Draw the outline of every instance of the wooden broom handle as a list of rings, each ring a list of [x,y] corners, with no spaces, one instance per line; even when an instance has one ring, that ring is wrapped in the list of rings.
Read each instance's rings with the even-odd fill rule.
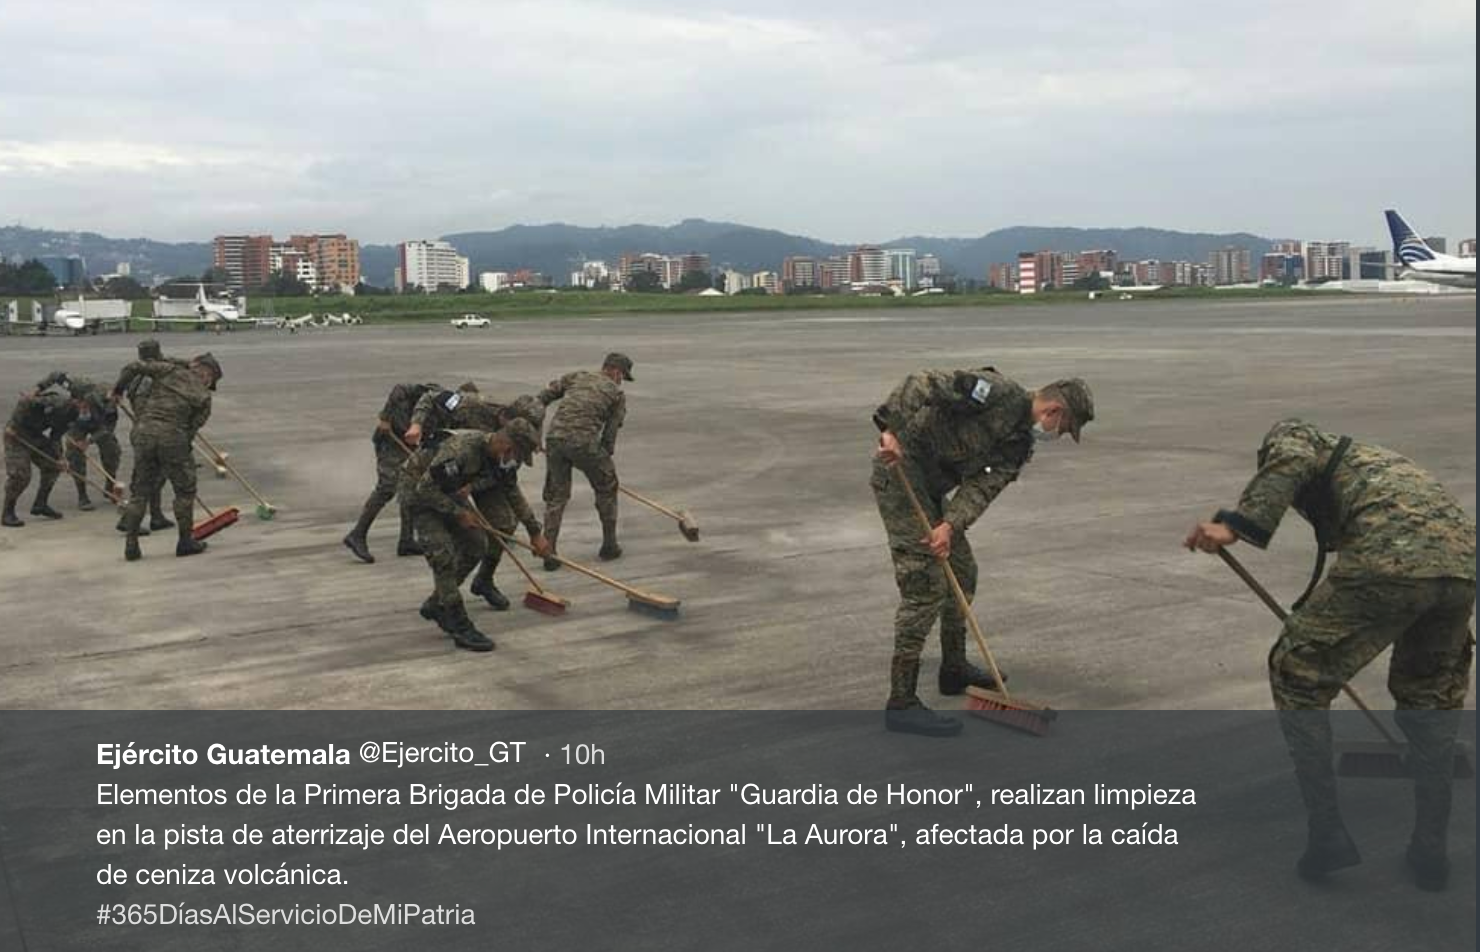
[[[99,490],[106,497],[110,491],[86,475],[75,472],[64,459],[59,460],[51,456],[29,442],[12,429],[6,428],[5,437],[9,439],[13,439],[24,447],[51,463],[59,472],[82,479],[94,488]]]
[[[1289,613],[1242,564],[1226,547],[1219,547],[1218,553],[1224,562],[1282,622],[1288,620]],[[1349,684],[1343,683],[1340,688],[1366,716],[1369,721],[1390,745],[1401,747],[1401,741],[1392,734],[1361,697]]]
[[[542,587],[505,540],[502,534],[491,525],[472,501],[468,500],[465,504],[470,512],[474,514],[476,520],[484,531],[499,544],[503,551],[507,553],[518,569],[535,591],[543,596],[547,591]]]
[[[937,556],[956,600],[977,644],[987,661],[997,685],[997,689],[1003,697],[1010,700],[1010,695],[1005,686],[1005,681],[982,632],[971,605],[948,560]],[[901,463],[896,461],[891,466],[907,496],[912,507],[927,535],[934,529],[929,517],[923,508]]]
[[[655,501],[629,489],[623,485],[618,485],[618,491],[640,503],[649,507],[660,513],[682,523],[683,518],[679,513]]]
[[[197,431],[195,437],[215,459],[219,465],[226,469],[258,503],[270,510],[275,510],[277,507],[267,501],[239,472],[226,456],[221,453],[202,431]]]

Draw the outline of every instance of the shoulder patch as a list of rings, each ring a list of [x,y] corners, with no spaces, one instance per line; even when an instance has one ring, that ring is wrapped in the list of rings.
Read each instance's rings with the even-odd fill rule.
[[[973,401],[979,404],[985,404],[991,391],[992,387],[991,383],[984,378],[978,378],[972,389],[970,396]]]
[[[450,412],[456,409],[460,405],[462,398],[459,393],[451,391],[445,391],[440,402],[444,410]]]

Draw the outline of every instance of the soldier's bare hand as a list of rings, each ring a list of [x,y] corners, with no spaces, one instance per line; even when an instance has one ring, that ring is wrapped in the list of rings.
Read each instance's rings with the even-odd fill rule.
[[[457,517],[458,521],[464,528],[473,529],[482,528],[476,514],[472,510],[464,509],[458,512]]]
[[[898,440],[893,433],[886,431],[881,434],[875,455],[887,465],[893,465],[903,460],[903,452]]]
[[[403,436],[404,442],[409,446],[414,448],[418,446],[421,438],[422,431],[420,425],[414,423],[407,428]]]
[[[377,431],[384,433],[390,433],[392,430],[391,422],[382,418],[377,421]]]
[[[1199,550],[1206,553],[1215,554],[1224,547],[1234,544],[1237,540],[1237,535],[1225,524],[1214,522],[1198,522],[1184,540],[1184,546],[1190,550]]]
[[[530,536],[530,545],[533,552],[536,556],[543,558],[547,556],[553,551],[547,538],[541,532]]]
[[[941,559],[948,559],[951,553],[953,528],[949,522],[942,522],[932,529],[928,535],[919,540],[927,546],[935,557]]]

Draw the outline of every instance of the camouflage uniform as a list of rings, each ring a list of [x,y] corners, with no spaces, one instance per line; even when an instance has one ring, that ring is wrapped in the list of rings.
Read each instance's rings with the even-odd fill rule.
[[[14,527],[22,525],[15,513],[15,505],[30,482],[32,465],[38,469],[40,478],[31,513],[57,519],[61,516],[49,506],[49,495],[60,473],[56,460],[60,459],[59,438],[66,428],[70,404],[64,392],[56,387],[42,392],[20,397],[4,430],[4,453],[6,469],[3,508],[4,524]]]
[[[545,435],[546,475],[543,494],[546,538],[555,547],[572,488],[572,468],[583,472],[591,486],[603,531],[602,557],[612,558],[621,553],[616,541],[618,478],[613,459],[618,432],[625,420],[626,402],[621,386],[603,373],[577,370],[550,383],[537,398],[544,405],[561,400]],[[613,367],[613,357],[626,361],[623,378],[630,380],[631,361],[621,355],[609,355],[607,363]]]
[[[505,534],[513,534],[517,524],[522,524],[532,539],[542,533],[542,526],[521,490],[517,479],[521,461],[517,459],[507,464],[495,464],[471,483],[472,500],[492,527]],[[490,539],[486,552],[477,569],[470,591],[481,596],[494,608],[501,610],[508,608],[508,602],[494,583],[494,575],[505,547]],[[538,433],[521,418],[506,430],[519,430],[523,441],[537,445]]]
[[[125,393],[139,375],[150,377],[149,395],[137,415],[130,437],[135,457],[130,484],[131,495],[123,517],[128,539],[126,553],[130,559],[137,558],[137,536],[149,500],[167,478],[174,491],[173,509],[179,537],[176,554],[192,554],[204,546],[191,538],[196,487],[196,475],[192,447],[195,435],[211,416],[212,394],[192,367],[167,360],[141,360],[125,366],[113,391]],[[205,361],[209,354],[196,359]]]
[[[482,529],[465,527],[457,516],[467,505],[462,501],[474,481],[499,465],[488,453],[489,434],[479,430],[454,430],[441,439],[428,462],[404,491],[403,498],[434,579],[434,592],[423,606],[423,616],[437,620],[440,626],[455,638],[470,631],[485,640],[468,619],[459,588],[484,555],[488,541]],[[415,456],[408,464],[408,471],[416,462]]]
[[[68,407],[66,429],[62,439],[66,462],[72,473],[81,509],[93,509],[87,490],[88,457],[85,451],[89,441],[98,448],[105,479],[110,491],[121,492],[121,485],[117,480],[122,453],[116,434],[118,409],[105,388],[87,378],[71,377],[62,373],[53,373],[37,384],[38,391],[57,384],[66,387],[74,400],[82,400],[86,408]]]
[[[401,383],[392,388],[378,418],[390,426],[390,435],[377,426],[372,436],[376,464],[377,482],[362,508],[361,516],[343,543],[364,561],[373,562],[374,558],[368,551],[366,536],[379,512],[396,495],[398,483],[407,454],[402,448],[407,430],[422,395],[441,391],[440,385],[433,383]],[[413,526],[403,503],[400,514],[400,537],[397,554],[406,553],[413,548]]]
[[[143,409],[153,385],[152,377],[140,374],[131,379],[122,394],[115,394],[115,401],[122,396],[127,396],[131,412],[136,420]],[[176,524],[165,516],[162,506],[163,480],[148,498],[149,530],[164,530],[172,527]],[[188,367],[188,362],[177,358],[165,358],[157,341],[149,337],[137,345],[140,360],[166,360],[181,367]],[[125,522],[121,517],[118,524],[119,531],[127,531]],[[141,527],[140,534],[145,534]]]
[[[1457,716],[1431,713],[1456,711],[1464,705],[1475,643],[1469,628],[1476,579],[1475,522],[1437,480],[1405,457],[1378,446],[1352,441],[1328,478],[1323,478],[1340,438],[1298,420],[1286,420],[1271,429],[1258,454],[1259,470],[1244,490],[1236,510],[1221,510],[1215,519],[1258,548],[1266,547],[1287,509],[1293,508],[1313,524],[1327,551],[1338,553],[1337,564],[1306,601],[1291,613],[1268,659],[1271,686],[1313,829],[1339,826],[1328,708],[1339,689],[1389,646],[1393,646],[1387,685],[1396,702],[1398,723],[1411,742],[1418,810],[1413,845],[1424,856],[1442,855],[1450,801],[1450,766],[1457,727]]]
[[[965,533],[1003,489],[1016,479],[1033,452],[1031,397],[1022,387],[989,368],[965,373],[926,371],[909,376],[876,411],[875,425],[898,438],[905,457],[901,464],[932,524],[948,520],[954,528],[949,562],[969,600],[975,594],[977,566]],[[926,535],[895,472],[876,457],[870,482],[886,530],[901,600],[895,616],[895,646],[890,672],[889,708],[907,709],[921,706],[916,691],[922,649],[933,625],[940,618],[943,674],[968,670],[965,649],[966,625],[938,561],[920,540]]]

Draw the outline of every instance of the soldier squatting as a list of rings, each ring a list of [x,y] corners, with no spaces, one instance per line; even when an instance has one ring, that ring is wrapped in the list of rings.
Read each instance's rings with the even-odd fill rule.
[[[1272,427],[1256,454],[1256,471],[1235,505],[1194,526],[1183,544],[1210,554],[1241,541],[1265,548],[1290,508],[1314,526],[1319,553],[1339,553],[1335,567],[1296,604],[1268,657],[1271,688],[1308,816],[1308,842],[1296,871],[1311,880],[1360,862],[1358,848],[1340,819],[1328,708],[1341,687],[1389,646],[1393,649],[1389,683],[1414,767],[1415,821],[1406,859],[1419,887],[1440,890],[1446,886],[1451,759],[1474,651],[1475,524],[1456,499],[1419,466],[1391,450],[1332,434],[1301,420],[1284,420]],[[576,370],[505,406],[481,395],[471,382],[449,391],[434,383],[400,383],[390,389],[372,435],[377,483],[343,543],[360,562],[373,563],[367,535],[379,512],[395,498],[401,515],[396,555],[424,555],[434,584],[420,611],[466,650],[491,651],[495,644],[473,624],[460,594],[463,581],[495,611],[510,607],[493,580],[504,548],[473,513],[507,536],[521,525],[551,571],[575,470],[590,482],[602,530],[601,559],[619,559],[616,444],[627,413],[622,384],[634,381],[632,359],[614,352],[594,371]],[[1029,390],[990,367],[911,373],[871,415],[879,434],[870,480],[899,588],[884,721],[888,730],[939,737],[960,733],[961,721],[929,711],[918,695],[922,650],[938,624],[942,655],[935,686],[948,697],[995,681],[965,658],[965,621],[951,595],[940,563],[948,560],[969,598],[975,591],[978,571],[966,533],[1031,461],[1036,443],[1069,435],[1077,444],[1096,411],[1089,385],[1074,377]],[[195,492],[194,435],[208,419],[222,367],[209,353],[187,361],[166,358],[147,340],[110,391],[82,378],[53,373],[17,401],[5,429],[4,527],[23,527],[16,506],[37,472],[32,516],[60,519],[49,495],[63,471],[74,476],[80,510],[93,508],[83,478],[88,444],[98,449],[110,497],[119,498],[116,419],[125,398],[136,420],[129,435],[135,458],[122,520],[127,560],[138,560],[146,510],[151,530],[170,527],[160,505],[162,484],[171,483],[179,557],[205,551],[191,536]],[[547,456],[541,523],[518,485],[518,471],[543,450]],[[933,527],[925,533],[902,487],[908,478]]]

